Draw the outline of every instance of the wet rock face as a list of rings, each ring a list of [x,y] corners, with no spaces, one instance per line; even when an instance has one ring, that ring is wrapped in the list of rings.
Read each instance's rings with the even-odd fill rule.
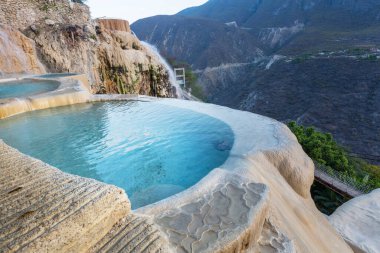
[[[44,68],[37,57],[37,53],[35,49],[35,45],[33,41],[24,36],[23,34],[16,30],[11,28],[0,25],[0,74],[7,75],[13,73],[27,73],[40,74],[45,72]]]
[[[172,97],[173,93],[169,78],[168,72],[157,57],[146,49],[131,32],[128,21],[122,20],[106,19],[91,21],[88,6],[64,0],[47,1],[41,0],[34,1],[30,0],[12,1],[7,1],[0,3],[0,18],[0,22],[22,30],[25,35],[35,41],[36,48],[39,57],[49,72],[74,72],[87,74],[91,84],[92,93],[117,93],[124,94],[129,93],[165,97]],[[23,47],[20,54],[22,59],[24,54],[28,55],[29,49]],[[24,18],[26,10],[30,12],[30,17]],[[4,14],[11,9],[10,14]],[[24,72],[35,72],[25,70]]]

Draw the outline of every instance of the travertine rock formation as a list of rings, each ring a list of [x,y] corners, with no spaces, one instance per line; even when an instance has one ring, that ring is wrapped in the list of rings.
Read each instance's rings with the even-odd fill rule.
[[[172,97],[174,92],[170,83],[168,72],[157,56],[145,48],[131,32],[128,22],[123,20],[91,20],[88,6],[65,0],[29,0],[11,1],[7,0],[0,3],[0,22],[20,30],[28,37],[35,41],[37,51],[41,61],[49,72],[69,72],[84,73],[88,75],[93,93],[118,93],[123,94],[130,93],[166,97]],[[31,49],[25,48],[24,54],[28,54]],[[20,59],[24,57],[21,50]]]
[[[369,194],[358,197],[344,204],[340,207],[329,217],[329,221],[352,247],[355,253],[376,253],[380,252],[380,189],[377,189]]]
[[[222,170],[216,170],[212,172],[219,179],[223,177],[223,179],[218,181],[215,187],[211,187],[210,191],[204,195],[199,197],[194,196],[194,200],[189,203],[166,210],[161,213],[156,215],[155,222],[167,236],[172,246],[176,252],[243,252],[244,250],[251,249],[258,241],[263,224],[268,211],[268,200],[269,190],[265,185],[252,183],[234,174],[228,173]],[[207,185],[210,183],[205,181],[197,186],[202,189],[202,183]]]
[[[7,27],[0,24],[0,75],[7,75],[16,73],[27,73],[40,74],[46,72],[43,66],[37,57],[37,53],[35,47],[35,42],[25,36],[20,32],[18,30]]]
[[[102,18],[104,19],[99,19],[97,20],[100,26],[101,26],[105,29],[113,31],[119,31],[131,33],[131,29],[128,21],[124,20],[114,19],[108,19]]]

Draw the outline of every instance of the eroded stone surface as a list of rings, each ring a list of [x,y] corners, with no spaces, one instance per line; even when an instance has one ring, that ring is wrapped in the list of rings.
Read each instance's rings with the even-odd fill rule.
[[[380,188],[370,193],[353,199],[351,201],[347,202],[337,209],[329,218],[330,222],[353,248],[354,252],[359,253],[376,253],[380,252]]]
[[[37,52],[35,48],[35,42],[25,36],[17,30],[0,24],[0,75],[4,75],[18,73],[32,73],[37,74],[44,73],[45,69],[37,57]]]
[[[262,233],[254,251],[256,253],[296,253],[295,247],[293,241],[291,240],[276,227],[272,223],[268,218],[264,224],[263,228]]]
[[[119,188],[101,183],[94,180],[82,178],[64,173],[42,162],[22,154],[0,141],[0,252],[81,252],[85,251],[99,240],[109,231],[116,222],[130,213],[130,204],[124,192]]]
[[[168,243],[165,238],[157,228],[154,223],[145,217],[140,217],[136,215],[130,214],[115,225],[110,232],[95,245],[88,253],[125,252],[144,252],[148,253],[152,252],[169,252]]]
[[[209,193],[186,204],[163,212],[155,217],[155,221],[166,234],[171,244],[177,252],[241,252],[255,245],[261,230],[264,219],[267,213],[267,202],[268,190],[266,186],[249,182],[235,175],[229,174],[225,174],[225,179],[223,183],[216,185]]]

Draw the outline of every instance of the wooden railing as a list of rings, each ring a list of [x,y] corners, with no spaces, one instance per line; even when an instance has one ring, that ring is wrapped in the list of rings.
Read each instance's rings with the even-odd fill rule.
[[[325,166],[315,163],[315,180],[320,183],[329,188],[335,192],[346,197],[353,198],[370,192],[372,190],[363,183],[361,183],[349,176],[344,173],[330,169]]]

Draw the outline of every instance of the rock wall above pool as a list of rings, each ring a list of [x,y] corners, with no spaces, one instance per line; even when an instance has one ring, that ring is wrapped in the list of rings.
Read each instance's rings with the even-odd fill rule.
[[[145,48],[131,32],[127,21],[117,20],[110,22],[91,20],[89,8],[85,5],[65,0],[24,0],[14,1],[6,0],[0,2],[0,23],[8,25],[23,32],[29,38],[35,41],[38,56],[49,72],[69,72],[84,73],[88,75],[93,93],[117,93],[124,94],[129,93],[165,97],[172,97],[174,92],[170,83],[168,72],[158,57]],[[29,52],[25,51],[19,55],[20,59]]]
[[[59,23],[74,23],[80,25],[87,25],[91,20],[91,16],[87,5],[71,2],[71,0],[1,0],[0,7],[0,23],[9,25],[16,29],[23,31],[27,29],[32,25],[40,22],[42,20],[54,20]]]
[[[4,26],[0,24],[0,75],[6,75],[16,73],[27,73],[40,74],[45,72],[44,67],[38,59],[34,41],[26,37],[22,33],[15,29],[8,27]]]

